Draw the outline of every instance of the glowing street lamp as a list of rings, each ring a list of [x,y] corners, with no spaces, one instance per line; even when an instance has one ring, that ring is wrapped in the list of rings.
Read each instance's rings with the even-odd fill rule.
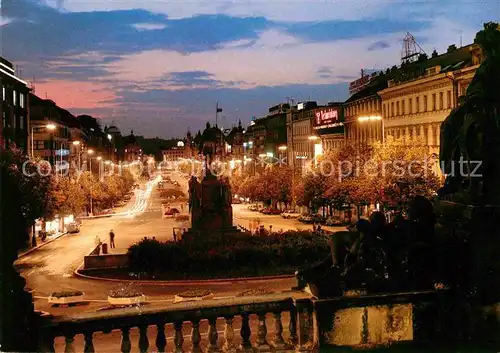
[[[284,151],[287,150],[287,146],[281,145],[283,146],[279,146],[278,148],[280,151]]]
[[[312,141],[314,141],[318,139],[318,136],[314,135],[310,136],[307,138]]]
[[[55,130],[56,129],[56,125],[52,123],[50,123],[46,125],[46,128],[51,131]]]

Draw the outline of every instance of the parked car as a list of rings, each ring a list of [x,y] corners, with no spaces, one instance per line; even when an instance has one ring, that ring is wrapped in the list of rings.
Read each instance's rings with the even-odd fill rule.
[[[165,213],[165,216],[175,216],[175,215],[180,213],[180,211],[176,208],[168,208]]]
[[[299,213],[294,210],[287,210],[282,213],[281,214],[282,217],[286,219],[296,219],[300,217],[300,213]]]
[[[307,223],[312,223],[312,219],[311,215],[305,214],[301,214],[303,215],[300,215],[298,219],[300,222]]]
[[[281,211],[278,209],[273,208],[269,207],[262,209],[260,212],[267,215],[277,215],[281,214]]]
[[[70,233],[79,233],[80,231],[80,223],[78,222],[72,222],[67,225],[67,232]]]
[[[232,200],[232,204],[241,204],[242,202],[237,198],[233,198]]]
[[[247,208],[251,211],[258,211],[259,209],[258,205],[251,205]]]
[[[326,220],[325,224],[328,226],[341,226],[345,224],[340,218],[336,217],[328,217]]]

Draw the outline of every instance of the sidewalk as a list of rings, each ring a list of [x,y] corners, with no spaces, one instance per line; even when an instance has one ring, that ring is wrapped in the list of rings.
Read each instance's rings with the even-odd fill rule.
[[[47,236],[46,240],[42,242],[41,238],[37,238],[37,246],[33,247],[31,246],[18,252],[18,259],[38,249],[39,248],[44,246],[50,243],[67,234],[69,233],[67,232],[63,232],[61,233],[57,233],[53,235],[49,236]]]

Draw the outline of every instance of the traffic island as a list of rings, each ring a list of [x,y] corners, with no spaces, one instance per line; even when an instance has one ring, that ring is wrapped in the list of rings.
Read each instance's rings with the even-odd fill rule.
[[[67,305],[67,306],[74,305],[84,302],[84,293],[80,291],[65,291],[61,292],[55,292],[51,294],[48,298],[48,302],[54,306]]]
[[[143,294],[130,288],[124,287],[126,288],[121,288],[116,290],[110,291],[108,295],[108,300],[109,304],[116,306],[125,306],[143,304],[147,302],[147,297]]]
[[[208,290],[199,289],[197,290],[192,290],[183,292],[179,294],[176,294],[174,298],[174,304],[177,303],[189,301],[198,301],[212,299],[214,298],[214,295],[212,291]]]

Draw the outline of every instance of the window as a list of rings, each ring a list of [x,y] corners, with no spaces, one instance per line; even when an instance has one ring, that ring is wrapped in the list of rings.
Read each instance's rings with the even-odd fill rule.
[[[24,102],[24,94],[22,93],[19,94],[20,107],[23,108],[25,107]]]
[[[12,95],[13,99],[12,97],[13,101],[13,105],[16,106],[17,102],[17,94],[15,90],[13,90],[13,97]]]
[[[443,108],[444,110],[443,97],[443,92],[440,92],[439,95],[439,105],[438,109],[442,110]]]
[[[19,119],[19,128],[20,130],[24,130],[25,126],[25,120],[24,116],[21,115]]]
[[[2,113],[2,117],[3,127],[6,127],[7,125],[7,120],[6,113],[4,110]]]
[[[394,116],[394,111],[395,113],[394,108],[394,102],[392,102],[391,105],[391,116]]]
[[[12,121],[12,128],[15,129],[16,129],[17,125],[17,118],[14,114]]]
[[[432,110],[435,111],[436,109],[436,94],[434,94],[436,93],[432,94]]]
[[[451,99],[451,90],[448,90],[447,93],[447,108],[450,109],[452,104]]]
[[[3,101],[7,100],[6,99],[6,87],[4,86],[2,86],[2,93]]]
[[[424,107],[423,111],[426,112],[428,111],[428,108],[427,95],[424,95],[423,98]]]
[[[420,111],[420,101],[419,97],[416,97],[416,113],[419,113]]]
[[[409,98],[409,108],[408,106],[409,110],[410,115],[411,114],[413,113],[412,104],[412,98]]]
[[[401,111],[402,115],[405,115],[405,102],[403,99],[401,102]]]
[[[41,150],[45,149],[45,141],[35,140],[34,143],[34,149],[37,150]]]
[[[383,117],[386,117],[386,104],[383,104]]]
[[[400,108],[399,101],[397,101],[396,104],[396,116],[398,116],[400,112],[399,111],[399,106]]]

